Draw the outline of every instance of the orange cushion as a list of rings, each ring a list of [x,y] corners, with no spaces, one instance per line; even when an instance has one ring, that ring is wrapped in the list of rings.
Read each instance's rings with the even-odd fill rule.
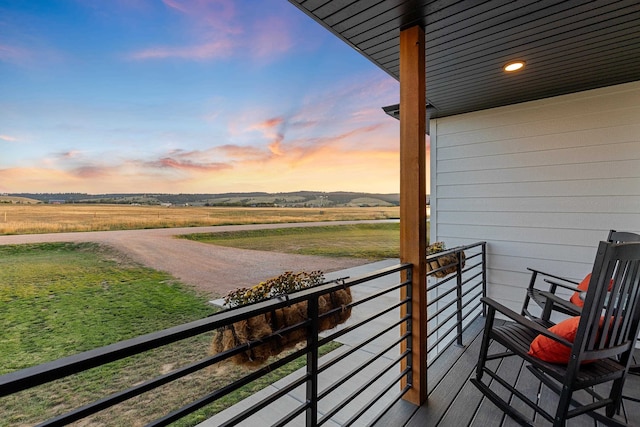
[[[561,343],[543,335],[539,335],[531,342],[528,354],[550,363],[568,364],[571,353],[571,348]],[[580,316],[576,316],[567,319],[547,329],[548,330],[572,343],[575,339],[580,320]],[[598,337],[601,334],[604,323],[604,317],[600,317],[599,324]],[[590,363],[594,362],[594,360],[582,360],[582,364]],[[614,321],[612,316],[611,321]]]
[[[556,363],[567,364],[569,360],[571,352],[570,348],[554,340],[543,335],[539,335],[531,342],[528,354],[547,362]],[[549,328],[548,330],[572,343],[574,342],[578,326],[580,320],[580,316],[576,316],[565,320]]]
[[[577,306],[582,307],[584,306],[584,300],[580,298],[580,292],[575,292],[570,298],[570,302]],[[580,291],[587,291],[591,277],[591,272],[585,276],[585,277],[580,283],[577,287]],[[608,290],[611,291],[613,284],[613,279],[611,279],[609,285]]]
[[[574,292],[574,293],[570,298],[570,302],[577,306],[582,307],[584,306],[584,302],[580,297],[580,292]],[[582,291],[587,291],[591,277],[591,273],[589,273],[580,283],[580,284],[576,287]]]

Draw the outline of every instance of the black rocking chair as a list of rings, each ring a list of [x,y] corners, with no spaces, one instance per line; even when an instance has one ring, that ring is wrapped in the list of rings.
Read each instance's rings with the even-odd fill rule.
[[[581,308],[573,304],[567,299],[560,297],[555,293],[560,289],[565,289],[572,292],[580,291],[577,288],[579,282],[532,268],[527,269],[532,272],[521,312],[522,315],[547,326],[551,325],[550,320],[551,314],[555,311],[566,315],[575,316],[580,314]],[[616,243],[640,242],[640,234],[629,232],[610,230],[606,241]],[[541,314],[533,315],[529,306],[532,300],[541,308]],[[543,279],[546,284],[544,289],[539,288],[538,279]]]
[[[586,413],[609,425],[624,425],[624,423],[613,419],[620,405],[623,387],[628,371],[640,321],[640,243],[622,243],[600,242],[584,304],[577,322],[577,332],[573,343],[551,332],[538,322],[533,321],[509,309],[489,298],[482,298],[488,309],[482,344],[476,371],[476,377],[470,380],[485,396],[512,418],[522,425],[534,425],[532,421],[495,393],[498,383],[555,426],[564,426],[567,419]],[[486,361],[518,356],[529,364],[528,369],[544,384],[559,395],[555,413],[546,412],[539,403],[529,398],[488,366]],[[539,334],[561,344],[561,348],[569,349],[567,364],[549,363],[529,354],[531,344]],[[515,321],[499,326],[494,325],[496,311]],[[507,348],[495,354],[488,354],[489,345],[492,340]],[[574,395],[578,390],[585,390],[589,396],[588,401],[577,401],[579,395],[582,400],[582,394]],[[490,386],[483,382],[483,377],[494,379]],[[593,411],[606,407],[605,414]],[[601,384],[607,384],[596,389],[592,387]]]

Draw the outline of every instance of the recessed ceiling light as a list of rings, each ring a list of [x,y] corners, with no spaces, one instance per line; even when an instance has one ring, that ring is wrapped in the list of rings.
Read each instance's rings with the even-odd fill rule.
[[[513,61],[504,65],[503,70],[507,72],[512,72],[520,70],[524,67],[525,63],[524,61]]]

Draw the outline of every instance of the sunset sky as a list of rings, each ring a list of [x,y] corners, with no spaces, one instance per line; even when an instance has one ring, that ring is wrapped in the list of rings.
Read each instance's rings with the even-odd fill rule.
[[[0,0],[0,192],[62,192],[113,193],[117,192],[208,193],[257,191],[278,192],[303,190],[326,191],[356,191],[394,193],[399,192],[399,122],[383,114],[382,107],[399,101],[399,83],[285,0],[88,0],[42,1]]]

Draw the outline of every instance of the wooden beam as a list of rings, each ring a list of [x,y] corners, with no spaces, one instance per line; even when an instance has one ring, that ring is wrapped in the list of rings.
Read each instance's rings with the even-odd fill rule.
[[[420,26],[414,26],[401,31],[400,36],[400,195],[400,261],[413,264],[412,285],[412,336],[411,340],[412,356],[412,387],[405,395],[405,399],[417,405],[423,404],[427,398],[427,353],[426,272],[426,152],[425,144],[426,124],[425,36],[424,29]]]

